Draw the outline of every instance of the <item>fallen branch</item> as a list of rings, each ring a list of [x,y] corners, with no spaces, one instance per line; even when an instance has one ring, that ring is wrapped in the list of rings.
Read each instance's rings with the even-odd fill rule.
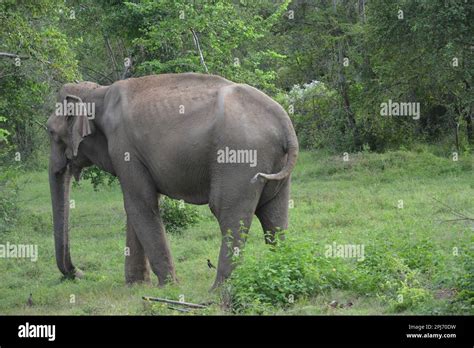
[[[473,218],[455,210],[449,206],[447,204],[440,201],[434,197],[432,197],[432,199],[444,207],[448,209],[451,213],[457,217],[456,219],[440,220],[440,222],[446,222],[465,221],[474,221],[474,218]]]
[[[25,56],[21,56],[17,54],[5,52],[0,52],[0,57],[15,58],[25,59],[29,59],[31,57]]]
[[[157,298],[145,296],[143,296],[142,299],[146,301],[154,301],[159,302],[176,305],[179,305],[192,308],[207,308],[207,306],[186,302],[182,302],[174,300],[165,299],[161,298]]]

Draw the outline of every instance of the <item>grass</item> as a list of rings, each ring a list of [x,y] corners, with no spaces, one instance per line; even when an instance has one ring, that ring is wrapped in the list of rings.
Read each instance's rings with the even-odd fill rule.
[[[290,227],[287,233],[289,239],[304,239],[312,243],[316,257],[323,257],[326,244],[365,244],[365,259],[355,268],[346,268],[346,264],[354,265],[352,260],[333,259],[341,268],[330,270],[332,278],[351,279],[358,286],[346,288],[334,286],[296,298],[291,306],[266,308],[266,314],[313,315],[341,314],[356,315],[401,313],[406,314],[473,314],[472,291],[459,301],[459,292],[473,286],[463,259],[473,260],[473,221],[440,222],[454,217],[448,208],[434,200],[440,200],[455,210],[474,215],[474,181],[472,156],[462,157],[456,162],[447,157],[439,157],[423,149],[416,152],[400,151],[381,154],[367,153],[351,154],[348,161],[320,152],[302,152],[292,178],[292,198],[295,206],[290,211]],[[96,193],[88,181],[73,189],[71,197],[75,202],[75,208],[71,210],[71,250],[73,262],[86,273],[82,280],[63,280],[55,264],[47,171],[20,173],[20,217],[18,223],[8,232],[0,234],[0,244],[38,244],[39,260],[34,263],[26,259],[0,259],[0,314],[143,315],[184,315],[161,304],[146,303],[140,299],[145,295],[177,299],[183,294],[185,301],[197,303],[211,301],[217,303],[204,310],[194,310],[192,314],[232,314],[222,306],[219,294],[208,292],[216,273],[207,267],[206,258],[216,264],[220,243],[220,232],[216,221],[206,206],[197,207],[202,217],[198,224],[177,234],[168,234],[180,283],[162,288],[145,285],[124,286],[125,216],[120,188],[116,185],[103,187]],[[397,294],[403,290],[391,268],[383,266],[388,258],[402,263],[408,272],[416,277],[416,287],[428,295],[425,300],[397,307]],[[257,262],[268,253],[259,221],[255,218],[247,242],[241,273],[245,271],[246,262]],[[398,284],[398,291],[385,291],[383,281],[385,275]],[[331,301],[353,304],[349,306],[330,307]],[[30,292],[33,296],[34,306],[25,306]]]

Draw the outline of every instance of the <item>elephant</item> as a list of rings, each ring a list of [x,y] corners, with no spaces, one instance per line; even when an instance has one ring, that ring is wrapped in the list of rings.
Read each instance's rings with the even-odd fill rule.
[[[94,165],[117,177],[123,194],[126,217],[126,246],[129,252],[125,258],[125,283],[150,282],[150,268],[158,279],[158,286],[177,281],[175,269],[159,209],[159,197],[163,195],[195,205],[208,205],[219,224],[222,236],[216,277],[212,288],[216,288],[230,276],[236,264],[233,255],[244,246],[246,234],[254,214],[261,221],[266,244],[273,244],[285,235],[276,232],[288,229],[288,205],[290,190],[291,173],[297,161],[299,146],[291,120],[283,107],[264,93],[249,85],[236,83],[216,75],[192,73],[152,75],[117,81],[107,87],[91,82],[65,83],[57,95],[56,109],[46,123],[50,139],[49,177],[52,205],[56,264],[65,277],[82,277],[82,271],[74,266],[71,260],[69,241],[69,196],[71,179],[79,180],[82,168]]]

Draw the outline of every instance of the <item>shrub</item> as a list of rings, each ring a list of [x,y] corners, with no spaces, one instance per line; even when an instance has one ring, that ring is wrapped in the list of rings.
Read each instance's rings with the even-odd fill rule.
[[[0,233],[10,230],[14,225],[18,216],[18,208],[17,203],[18,199],[19,189],[16,179],[19,170],[21,170],[21,165],[17,164],[20,162],[12,162],[11,159],[13,155],[12,151],[12,147],[7,138],[9,132],[2,128],[1,123],[0,126],[0,167],[2,168],[0,172]],[[5,118],[0,115],[0,123],[4,122]]]
[[[422,286],[421,273],[418,268],[412,269],[405,263],[404,259],[384,248],[376,248],[368,245],[364,261],[357,261],[339,258],[329,258],[322,256],[316,243],[309,241],[287,239],[257,257],[246,255],[233,273],[225,290],[230,298],[230,305],[233,311],[239,313],[257,313],[261,314],[274,312],[274,307],[286,308],[298,299],[315,296],[326,293],[334,289],[349,290],[354,294],[365,296],[375,295],[382,301],[388,303],[390,312],[398,312],[422,305],[432,298],[431,293]],[[420,258],[421,266],[423,271],[424,259]],[[426,250],[419,250],[422,254]]]
[[[160,201],[160,210],[161,216],[166,227],[167,232],[174,233],[180,233],[184,229],[192,225],[196,224],[199,220],[200,216],[196,208],[192,206],[181,201],[170,199],[172,198],[164,197]]]
[[[17,184],[15,179],[16,173],[16,169],[12,167],[2,168],[2,171],[0,173],[0,233],[5,232],[11,229],[15,223],[17,219],[18,213],[18,208],[17,203],[19,188]]]
[[[397,292],[396,299],[392,298],[388,301],[390,310],[394,312],[398,312],[419,306],[423,304],[432,299],[432,295],[426,290],[418,286],[409,285],[407,281],[402,281]]]
[[[353,286],[353,291],[363,294],[375,293],[379,299],[389,304],[389,312],[400,312],[420,305],[433,298],[431,293],[422,287],[420,279],[420,270],[417,268],[413,269],[408,265],[404,259],[384,248],[370,248],[367,252],[368,257],[366,257],[365,261],[357,264]],[[410,265],[417,266],[418,261],[424,267],[425,258],[430,256],[423,255],[430,249],[418,249],[419,257]]]
[[[287,307],[299,298],[318,294],[332,287],[337,288],[346,288],[349,282],[349,272],[345,271],[343,262],[318,256],[315,244],[310,241],[299,241],[288,239],[278,243],[275,247],[265,252],[259,257],[245,257],[245,261],[233,272],[229,283],[232,311],[239,312],[264,313],[273,306]]]
[[[462,276],[457,279],[457,286],[459,291],[452,305],[461,313],[467,313],[474,314],[474,256],[471,249],[466,252],[466,254],[461,255],[461,262],[465,271]]]

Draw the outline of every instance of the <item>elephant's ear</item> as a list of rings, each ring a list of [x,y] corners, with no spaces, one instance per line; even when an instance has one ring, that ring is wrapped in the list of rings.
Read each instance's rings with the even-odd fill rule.
[[[70,103],[79,104],[79,106],[74,108],[74,113],[67,115],[71,122],[70,131],[70,136],[72,147],[74,157],[77,156],[79,146],[81,142],[84,138],[92,133],[89,119],[85,111],[83,103],[81,98],[69,94],[66,98],[67,103]]]

